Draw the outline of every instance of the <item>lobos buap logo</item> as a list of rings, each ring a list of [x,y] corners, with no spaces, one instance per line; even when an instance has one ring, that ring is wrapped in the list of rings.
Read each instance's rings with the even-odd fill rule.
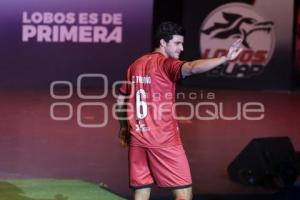
[[[229,3],[217,8],[210,13],[203,22],[200,29],[200,46],[202,58],[211,58],[226,55],[228,48],[237,38],[243,38],[242,45],[243,49],[244,49],[237,59],[222,65],[207,73],[208,76],[240,78],[247,78],[261,74],[265,68],[273,54],[275,41],[274,30],[274,22],[266,19],[259,14],[249,5],[241,3]]]

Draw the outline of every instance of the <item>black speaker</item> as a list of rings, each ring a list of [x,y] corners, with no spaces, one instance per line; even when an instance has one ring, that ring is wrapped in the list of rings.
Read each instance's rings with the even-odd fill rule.
[[[288,137],[273,137],[269,138],[256,138],[250,141],[249,143],[237,156],[229,165],[227,170],[230,178],[234,181],[244,184],[248,185],[267,186],[280,188],[291,185],[294,183],[298,175],[297,162],[296,154],[292,144]]]

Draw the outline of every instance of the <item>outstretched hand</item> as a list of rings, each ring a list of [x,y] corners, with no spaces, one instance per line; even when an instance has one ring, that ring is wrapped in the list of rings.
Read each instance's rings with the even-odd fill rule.
[[[240,47],[241,43],[242,43],[242,39],[239,39],[237,40],[233,43],[229,49],[228,54],[227,52],[226,59],[227,61],[234,60],[239,54],[243,49],[244,48]]]

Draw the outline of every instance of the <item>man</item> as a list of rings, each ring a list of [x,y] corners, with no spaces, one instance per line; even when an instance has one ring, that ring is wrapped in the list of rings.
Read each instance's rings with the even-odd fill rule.
[[[118,98],[118,109],[117,114],[119,118],[121,127],[120,132],[120,137],[122,145],[129,145],[129,167],[130,187],[134,189],[134,200],[146,200],[150,198],[151,185],[156,184],[160,187],[172,188],[176,200],[192,200],[192,181],[188,162],[182,145],[176,120],[174,118],[172,110],[175,102],[175,91],[176,81],[191,75],[205,72],[223,63],[236,58],[242,49],[240,48],[241,40],[236,41],[229,50],[227,56],[209,59],[202,59],[186,62],[178,60],[180,54],[183,50],[184,34],[182,27],[171,22],[164,22],[158,27],[156,35],[157,47],[154,51],[139,58],[128,68],[126,81],[130,84],[123,84],[120,89],[120,94]]]

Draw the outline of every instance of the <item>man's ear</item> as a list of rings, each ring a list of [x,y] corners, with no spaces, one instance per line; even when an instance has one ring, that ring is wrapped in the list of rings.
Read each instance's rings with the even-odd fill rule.
[[[166,47],[167,44],[165,40],[164,39],[160,39],[160,46],[165,47]]]

